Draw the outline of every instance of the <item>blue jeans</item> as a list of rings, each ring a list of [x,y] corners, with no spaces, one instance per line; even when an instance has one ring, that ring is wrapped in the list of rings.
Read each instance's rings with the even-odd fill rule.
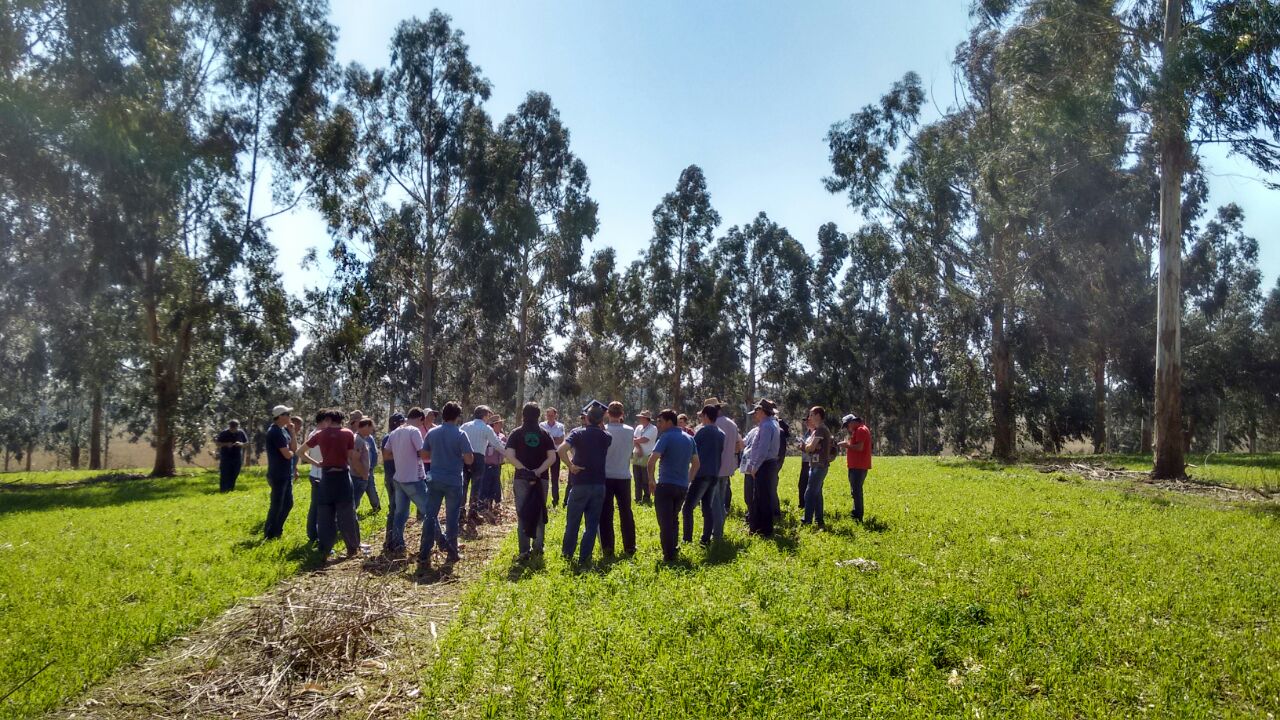
[[[809,475],[805,493],[805,501],[803,523],[815,522],[819,525],[824,525],[823,484],[828,471],[828,466],[819,462],[809,463]]]
[[[460,517],[463,503],[463,487],[454,485],[446,485],[436,482],[428,482],[427,488],[421,547],[425,557],[436,540],[439,524],[437,520],[441,504],[445,505],[446,523],[443,535],[445,549],[451,560],[457,558]]]
[[[351,482],[353,490],[353,507],[358,510],[365,494],[367,486],[371,483],[372,478],[362,478],[352,474],[351,477]]]
[[[694,510],[702,505],[703,527],[701,539],[704,544],[710,541],[713,523],[708,500],[714,495],[718,479],[713,477],[695,477],[685,498],[682,510],[683,524],[683,541],[687,543],[692,542]]]
[[[863,519],[864,507],[863,488],[866,477],[869,471],[865,469],[855,469],[849,468],[848,475],[853,503],[852,518],[860,523]]]
[[[486,464],[484,474],[483,491],[481,495],[482,504],[486,507],[490,507],[501,504],[502,500],[501,471],[501,465]]]
[[[566,500],[566,525],[562,548],[562,554],[567,558],[572,558],[574,547],[578,537],[579,525],[585,522],[579,553],[579,563],[590,563],[599,526],[600,516],[604,505],[605,489],[604,484],[575,484],[568,492]]]
[[[724,527],[728,513],[730,485],[730,477],[726,476],[717,478],[714,492],[711,499],[713,503],[712,508],[713,527],[711,535],[712,539],[719,539],[723,537]]]
[[[395,508],[395,515],[387,529],[387,549],[395,551],[404,550],[404,525],[409,522],[409,507],[417,504],[419,512],[427,506],[427,483],[421,480],[416,482],[406,483],[399,482],[395,483],[395,498],[390,505]],[[424,556],[431,554],[431,546],[424,544],[419,550],[419,555]]]

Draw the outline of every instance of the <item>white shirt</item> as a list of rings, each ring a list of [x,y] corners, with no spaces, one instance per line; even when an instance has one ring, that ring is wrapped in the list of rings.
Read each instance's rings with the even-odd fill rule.
[[[630,458],[633,447],[633,427],[622,423],[611,423],[605,424],[605,430],[611,436],[612,441],[607,451],[605,463],[605,478],[610,479],[628,479],[630,475]]]
[[[720,463],[720,477],[731,477],[736,470],[736,446],[740,436],[738,427],[732,419],[725,415],[718,415],[715,424],[725,435],[724,446]]]
[[[550,423],[546,422],[542,422],[540,426],[552,439],[557,446],[562,442],[566,434],[566,430],[564,424],[559,422]]]
[[[474,419],[460,426],[461,432],[467,437],[473,453],[482,456],[486,453],[488,447],[493,447],[500,452],[504,451],[504,446],[500,441],[490,425],[482,419]]]
[[[318,445],[314,447],[306,447],[304,443],[305,450],[304,455],[310,462],[309,479],[321,480],[323,476],[323,471],[321,467],[322,461],[322,454]],[[318,430],[314,430],[307,436],[307,441],[319,431]]]
[[[650,441],[636,447],[634,458],[635,464],[643,464],[651,454],[655,446],[658,433],[656,425],[651,422],[642,426],[638,424],[634,429],[634,438],[646,438]]]
[[[425,478],[425,470],[419,452],[423,447],[423,437],[421,431],[415,426],[405,423],[387,436],[387,447],[391,450],[396,467],[395,481],[401,483],[413,483]]]

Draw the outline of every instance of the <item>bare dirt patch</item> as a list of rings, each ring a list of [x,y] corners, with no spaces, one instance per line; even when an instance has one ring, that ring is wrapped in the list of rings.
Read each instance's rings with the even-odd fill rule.
[[[378,557],[353,558],[285,581],[266,594],[243,602],[167,645],[151,658],[124,671],[55,716],[86,719],[235,717],[247,720],[393,717],[407,714],[418,703],[420,670],[435,659],[436,643],[456,613],[463,588],[481,574],[515,521],[511,509],[503,508],[463,532],[462,560],[452,567],[418,578],[414,562]],[[407,546],[416,549],[421,525],[415,522],[406,533]],[[381,533],[366,540],[380,546]]]

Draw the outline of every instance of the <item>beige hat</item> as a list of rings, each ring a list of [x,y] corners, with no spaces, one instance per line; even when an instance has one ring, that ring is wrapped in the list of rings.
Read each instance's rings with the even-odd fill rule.
[[[719,399],[715,397],[711,397],[703,401],[703,406],[710,405],[719,407],[722,403]]]

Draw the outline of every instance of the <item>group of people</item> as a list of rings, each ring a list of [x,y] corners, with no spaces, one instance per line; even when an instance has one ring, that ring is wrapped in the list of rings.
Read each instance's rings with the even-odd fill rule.
[[[628,425],[623,404],[592,401],[580,414],[578,428],[566,429],[554,407],[543,412],[535,401],[524,404],[519,423],[507,434],[503,418],[482,404],[465,423],[461,405],[447,402],[440,411],[417,407],[392,415],[380,444],[375,440],[373,421],[356,410],[348,420],[340,410],[326,409],[315,414],[315,429],[302,440],[302,421],[285,405],[275,406],[266,440],[271,497],[264,534],[277,539],[293,504],[292,489],[300,458],[310,463],[311,498],[306,531],[324,558],[330,556],[340,535],[348,557],[362,550],[357,510],[366,495],[376,513],[383,507],[373,472],[381,459],[387,502],[384,554],[399,556],[406,552],[404,535],[412,505],[423,525],[417,557],[419,571],[431,571],[433,550],[440,549],[447,564],[459,561],[459,534],[464,512],[475,515],[502,502],[501,465],[512,464],[520,561],[543,552],[549,508],[564,507],[566,515],[561,554],[572,562],[590,564],[597,538],[606,559],[617,552],[614,519],[616,509],[623,555],[637,552],[633,504],[654,506],[664,561],[676,561],[680,542],[692,543],[696,511],[702,512],[701,545],[708,546],[722,538],[732,496],[731,477],[741,471],[749,532],[769,538],[779,515],[778,474],[788,449],[791,428],[778,418],[775,403],[761,399],[751,410],[752,429],[743,436],[718,399],[707,398],[692,426],[688,417],[669,409],[656,414],[641,410]],[[799,489],[804,524],[824,527],[823,487],[829,465],[844,451],[855,520],[863,519],[863,485],[871,465],[871,434],[859,416],[846,415],[840,423],[848,437],[838,441],[826,421],[826,410],[817,405],[809,410],[798,443],[802,462]],[[561,503],[561,471],[568,471]]]

